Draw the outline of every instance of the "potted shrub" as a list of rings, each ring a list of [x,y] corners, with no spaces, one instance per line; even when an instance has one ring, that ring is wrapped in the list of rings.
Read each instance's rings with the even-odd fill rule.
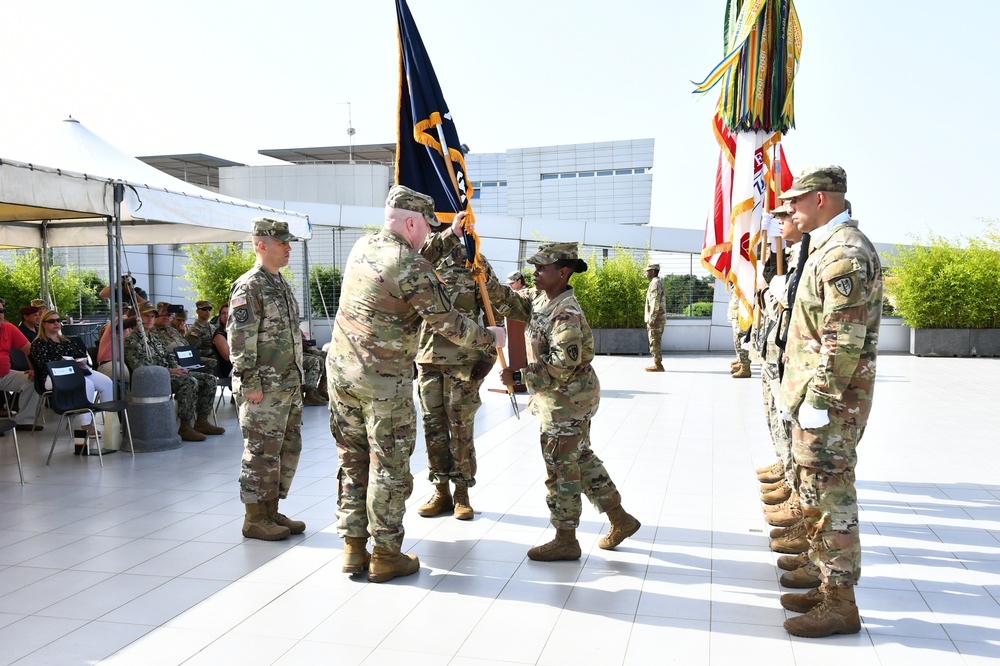
[[[649,350],[647,333],[643,319],[646,290],[648,286],[644,270],[646,256],[641,264],[626,250],[616,247],[613,255],[602,261],[594,251],[587,258],[588,272],[572,276],[571,284],[593,331],[595,342],[595,353],[606,354],[622,353],[635,354],[646,354]]]

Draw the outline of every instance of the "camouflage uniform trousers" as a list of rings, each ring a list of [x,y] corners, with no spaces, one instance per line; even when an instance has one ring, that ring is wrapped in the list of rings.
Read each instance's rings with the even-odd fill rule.
[[[810,545],[810,559],[819,568],[823,582],[840,586],[855,586],[860,578],[861,564],[861,550],[858,521],[857,497],[855,487],[856,449],[865,428],[848,424],[831,414],[831,422],[822,428],[803,430],[793,421],[791,449],[797,489],[807,522]]]
[[[741,364],[746,365],[750,364],[749,350],[743,348],[743,344],[747,331],[740,328],[738,321],[732,322],[733,336],[733,342],[735,351]]]
[[[405,503],[412,493],[413,479],[410,469],[410,458],[414,449],[416,433],[416,415],[411,392],[407,397],[396,396],[383,400],[365,399],[331,381],[329,385],[331,417],[330,427],[337,445],[340,466],[338,472],[338,534],[342,537],[372,538],[374,545],[398,552],[401,548],[404,536],[403,518],[405,513]]]
[[[301,429],[302,417],[302,398],[300,389],[264,391],[262,402],[255,404],[249,403],[241,392],[237,392],[238,417],[244,441],[244,449],[239,480],[241,501],[245,504],[263,503],[275,499],[286,499],[296,471],[302,447]]]
[[[310,389],[318,389],[325,373],[325,356],[317,355],[307,353],[303,353],[302,357],[303,369],[303,385]]]
[[[212,413],[217,385],[217,378],[204,372],[190,371],[185,375],[170,374],[171,388],[176,397],[178,417],[183,421],[193,421],[197,415],[206,415]]]
[[[651,320],[647,323],[647,329],[650,353],[654,361],[657,363],[662,363],[662,338],[665,327],[665,317],[658,317]]]
[[[550,522],[556,529],[576,529],[579,525],[582,508],[581,493],[585,494],[599,513],[621,505],[621,497],[602,462],[590,449],[590,418],[581,420],[574,419],[559,423],[543,424],[540,440],[542,453],[547,473],[545,484],[548,491],[546,501],[550,511]]]
[[[793,489],[796,485],[794,467],[791,454],[791,423],[783,418],[778,406],[775,394],[781,384],[777,378],[777,366],[769,366],[770,371],[774,373],[774,377],[770,378],[768,368],[762,372],[762,394],[765,414],[775,452],[779,459],[784,465],[786,481]]]
[[[485,380],[463,379],[469,376],[472,366],[420,364],[418,387],[429,468],[428,479],[434,484],[454,482],[456,486],[474,487],[477,466],[474,438],[474,418],[481,405],[480,389]]]

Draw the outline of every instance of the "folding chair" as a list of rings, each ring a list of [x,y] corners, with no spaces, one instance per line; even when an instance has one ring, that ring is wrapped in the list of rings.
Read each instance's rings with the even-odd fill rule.
[[[16,423],[13,419],[5,418],[0,420],[0,433],[5,434],[8,432],[12,432],[15,452],[17,462],[21,485],[24,485],[23,473],[21,465],[21,460],[19,454],[19,450],[16,427]]]
[[[90,402],[87,393],[85,375],[75,360],[52,361],[48,365],[48,373],[52,382],[51,406],[54,412],[60,415],[60,420],[57,425],[46,463],[50,464],[60,429],[64,420],[72,437],[72,421],[66,418],[77,414],[91,413],[92,421],[96,419],[96,413],[116,413],[124,416],[124,421],[129,443],[129,448],[134,459],[134,446],[127,411],[128,402],[124,400],[116,400],[97,403]],[[99,433],[95,433],[98,455],[103,468],[102,446]],[[87,447],[89,453],[89,436]]]

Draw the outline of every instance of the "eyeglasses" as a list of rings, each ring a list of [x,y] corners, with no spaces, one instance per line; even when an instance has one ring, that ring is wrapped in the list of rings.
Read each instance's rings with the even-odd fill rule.
[[[45,322],[43,323],[50,324],[54,324],[58,323],[61,324],[63,320],[59,319],[48,319],[43,321]]]
[[[4,314],[5,312],[5,310],[1,308],[0,309],[0,314]]]

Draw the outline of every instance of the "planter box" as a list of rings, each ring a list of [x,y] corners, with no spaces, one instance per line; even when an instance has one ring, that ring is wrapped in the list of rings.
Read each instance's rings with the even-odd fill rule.
[[[1000,329],[911,329],[910,353],[917,356],[968,357],[1000,357]]]
[[[649,345],[647,331],[644,327],[640,329],[593,329],[595,349],[595,354],[626,354],[649,355]]]

